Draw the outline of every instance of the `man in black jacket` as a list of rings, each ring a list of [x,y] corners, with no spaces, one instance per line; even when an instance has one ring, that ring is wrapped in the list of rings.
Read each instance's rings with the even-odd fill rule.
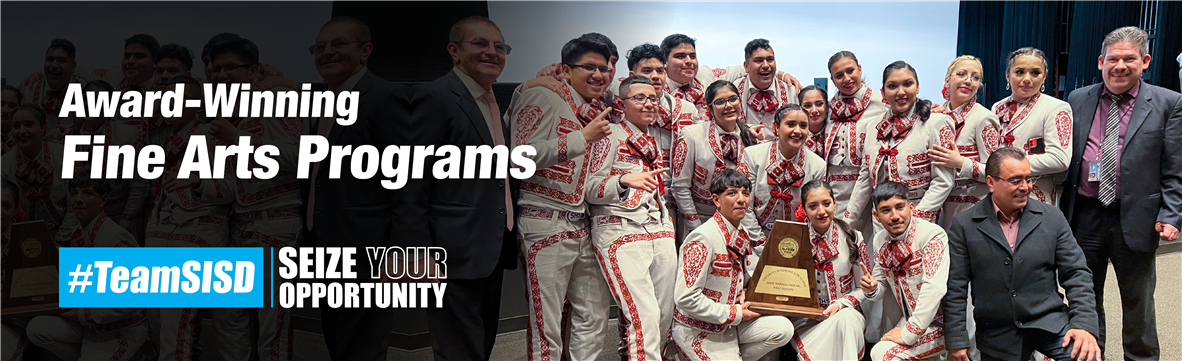
[[[417,247],[430,245],[421,221],[422,209],[404,205],[410,195],[421,192],[422,183],[410,182],[400,190],[393,191],[383,188],[380,177],[361,180],[348,171],[343,171],[338,179],[329,178],[329,170],[334,161],[342,161],[341,168],[348,170],[350,158],[334,160],[331,156],[313,167],[308,187],[306,222],[309,241],[318,246],[337,247],[358,247],[361,253],[365,247]],[[364,145],[409,144],[417,134],[410,116],[405,87],[390,83],[369,72],[366,65],[373,48],[369,26],[357,19],[343,16],[330,19],[322,28],[310,50],[318,71],[333,92],[358,91],[359,97],[356,123],[348,126],[338,125],[332,117],[312,118],[307,133],[325,136],[331,146],[359,146]],[[386,360],[388,346],[386,341],[393,322],[393,310],[380,308],[335,308],[321,307],[321,317],[326,343],[332,360]],[[360,259],[354,268],[359,278],[356,282],[372,282],[369,262]]]
[[[1028,198],[1034,179],[1024,152],[1016,148],[1002,148],[991,154],[986,164],[987,182],[992,194],[967,211],[957,216],[948,231],[950,263],[947,292],[943,301],[946,344],[954,361],[967,361],[970,346],[966,323],[966,301],[970,283],[972,287],[977,346],[983,360],[1029,360],[1034,350],[1055,360],[1099,360],[1101,355],[1094,335],[1098,333],[1097,319],[1091,273],[1064,217],[1052,206]],[[1069,304],[1063,304],[1063,295],[1058,292],[1060,285],[1066,291]]]
[[[430,245],[444,248],[447,252],[447,291],[440,309],[428,309],[428,320],[433,342],[435,360],[489,360],[496,337],[504,269],[516,267],[516,239],[512,232],[514,228],[513,188],[516,182],[506,179],[433,179],[426,177],[422,191],[411,195],[412,201],[404,206],[421,212]],[[447,75],[413,89],[412,103],[415,107],[415,125],[420,135],[413,144],[436,145],[453,145],[462,149],[472,146],[506,146],[507,131],[501,117],[503,113],[492,92],[492,86],[503,69],[509,48],[493,21],[483,17],[468,17],[453,25],[447,47],[455,66]],[[484,162],[497,160],[496,166],[507,166],[508,156],[482,158]],[[485,165],[464,163],[463,167],[479,169]],[[434,169],[429,161],[422,169]]]
[[[1160,241],[1176,241],[1182,217],[1182,94],[1140,81],[1141,73],[1149,67],[1148,34],[1137,27],[1123,27],[1108,34],[1103,43],[1103,52],[1097,61],[1104,82],[1072,91],[1068,98],[1074,117],[1074,137],[1072,158],[1060,204],[1075,233],[1092,272],[1100,317],[1100,342],[1103,347],[1105,336],[1103,294],[1109,261],[1115,270],[1121,298],[1124,356],[1128,360],[1158,360],[1160,351],[1157,334],[1154,296],[1156,285],[1155,253]]]

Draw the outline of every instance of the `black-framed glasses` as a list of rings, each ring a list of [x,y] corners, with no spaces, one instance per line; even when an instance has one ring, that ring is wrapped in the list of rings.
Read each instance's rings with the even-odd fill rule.
[[[1033,184],[1042,177],[1040,176],[1017,176],[1008,178],[1002,180],[1014,186],[1019,186],[1025,183]]]
[[[740,101],[740,97],[736,95],[731,97],[723,99],[716,99],[711,103],[715,106],[723,106],[729,103],[737,103]]]
[[[211,67],[210,70],[211,74],[214,73],[218,73],[224,71],[228,73],[233,72],[239,69],[244,68],[251,66],[247,64],[225,64],[227,65],[215,66]]]
[[[588,72],[593,73],[598,70],[601,73],[609,76],[612,75],[612,69],[607,66],[599,66],[592,64],[565,64],[573,68],[580,68]]]
[[[503,55],[507,55],[511,53],[512,47],[504,42],[492,43],[485,39],[477,39],[469,41],[461,41],[457,43],[469,44],[475,48],[481,51],[487,51],[490,45],[492,46],[497,53]]]
[[[348,45],[358,43],[365,43],[360,41],[333,40],[333,41],[329,43],[319,42],[312,45],[308,48],[310,54],[315,55],[323,53],[325,49],[331,46],[334,52],[339,52],[344,50]]]
[[[637,103],[643,104],[647,101],[655,104],[659,104],[659,99],[656,95],[646,96],[641,94],[637,94],[627,98]]]

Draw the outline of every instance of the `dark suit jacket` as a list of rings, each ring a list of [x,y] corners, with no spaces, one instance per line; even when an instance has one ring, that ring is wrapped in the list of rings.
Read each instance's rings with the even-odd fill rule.
[[[314,226],[318,246],[354,247],[377,246],[427,246],[425,232],[416,232],[414,214],[422,212],[404,206],[406,189],[391,191],[381,185],[383,178],[380,174],[370,179],[356,179],[350,171],[350,157],[344,157],[340,179],[330,179],[328,170],[332,160],[331,156],[323,162],[317,175]],[[386,81],[367,71],[353,88],[359,92],[358,120],[350,126],[334,125],[328,136],[329,145],[373,145],[380,150],[391,144],[407,144],[409,137],[413,136],[408,127],[411,122],[407,87]],[[416,185],[408,182],[408,187]]]
[[[435,179],[428,173],[423,176],[428,185],[421,194],[416,195],[415,204],[423,211],[430,242],[434,246],[444,247],[448,253],[448,277],[455,279],[476,279],[488,277],[496,267],[515,268],[517,249],[516,240],[512,233],[506,231],[505,186],[514,191],[512,198],[516,199],[516,181],[507,183],[502,179]],[[429,83],[417,85],[412,92],[418,126],[423,127],[422,136],[415,144],[436,145],[455,145],[463,152],[467,146],[496,145],[493,136],[472,94],[455,73],[451,71],[446,75]],[[428,162],[424,167],[424,172],[430,172],[434,163]],[[509,132],[504,128],[507,142]],[[500,105],[503,115],[504,105]],[[467,167],[476,165],[462,164]]]
[[[946,343],[950,349],[970,347],[966,324],[966,296],[971,282],[974,313],[978,333],[1008,328],[1015,331],[1020,328],[1039,329],[1058,334],[1066,326],[1085,330],[1096,336],[1099,332],[1092,278],[1081,249],[1076,242],[1067,222],[1058,209],[1033,199],[1029,201],[1021,216],[1015,250],[1011,250],[997,219],[991,195],[956,217],[948,231],[949,239],[950,269],[947,292],[943,301]],[[1063,304],[1063,295],[1057,291],[1060,285],[1066,290],[1069,305]]]
[[[1125,241],[1132,250],[1139,252],[1154,252],[1158,245],[1159,235],[1154,228],[1157,221],[1180,227],[1182,211],[1182,94],[1142,82],[1127,130],[1120,161],[1120,178],[1119,195],[1122,233]],[[1083,154],[1103,87],[1102,83],[1075,90],[1067,97],[1074,116],[1074,131],[1072,161],[1068,171],[1060,204],[1067,219],[1071,220],[1076,200],[1081,169],[1083,165]]]

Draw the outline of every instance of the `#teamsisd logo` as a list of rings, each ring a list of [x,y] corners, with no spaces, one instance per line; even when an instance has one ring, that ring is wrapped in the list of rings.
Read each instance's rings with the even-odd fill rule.
[[[263,258],[266,252],[260,248],[78,248],[64,247],[59,250],[60,278],[68,281],[59,285],[59,306],[64,307],[211,307],[262,307],[264,299],[263,280]]]

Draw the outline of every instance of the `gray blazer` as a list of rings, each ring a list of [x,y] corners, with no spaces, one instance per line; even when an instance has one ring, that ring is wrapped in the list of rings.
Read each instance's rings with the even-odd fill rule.
[[[1120,161],[1120,201],[1121,227],[1124,239],[1131,249],[1138,252],[1154,252],[1158,245],[1159,236],[1155,229],[1155,222],[1162,222],[1182,228],[1182,134],[1182,94],[1142,82],[1127,130]],[[1075,90],[1067,98],[1075,116],[1072,161],[1069,168],[1060,205],[1068,220],[1072,220],[1085,147],[1102,90],[1102,83]]]
[[[1019,328],[1038,329],[1057,334],[1067,326],[1073,329],[1083,329],[1097,336],[1099,331],[1092,277],[1081,249],[1074,238],[1067,222],[1058,209],[1034,199],[1030,199],[1021,216],[1016,246],[1011,250],[997,219],[991,194],[955,218],[948,231],[950,263],[947,293],[943,299],[946,343],[949,349],[968,348],[970,344],[966,326],[966,303],[970,282],[977,330],[992,335],[1008,329],[1014,338]],[[1065,289],[1070,304],[1064,304],[1062,295],[1058,291],[1060,285]]]

